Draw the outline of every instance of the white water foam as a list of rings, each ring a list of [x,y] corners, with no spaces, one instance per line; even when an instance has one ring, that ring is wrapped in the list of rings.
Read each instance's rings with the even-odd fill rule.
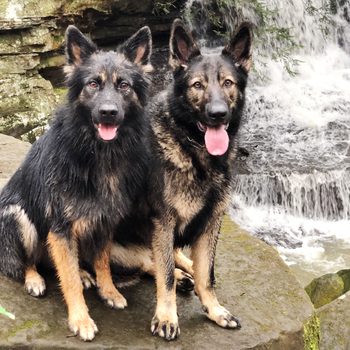
[[[312,277],[350,266],[350,88],[350,61],[348,41],[350,31],[349,24],[345,28],[343,19],[338,15],[334,16],[333,30],[330,36],[326,39],[316,26],[315,19],[301,11],[301,1],[294,0],[288,4],[294,4],[297,12],[292,16],[279,16],[279,24],[283,24],[291,27],[296,38],[303,46],[293,57],[300,61],[296,76],[289,76],[280,63],[269,59],[262,68],[269,78],[268,83],[259,83],[256,79],[248,89],[246,121],[242,128],[241,144],[250,154],[246,163],[248,175],[238,175],[234,204],[235,209],[231,211],[233,218],[244,227],[277,247],[285,261],[296,269],[301,280],[305,283]],[[343,47],[338,46],[338,30],[341,26]]]

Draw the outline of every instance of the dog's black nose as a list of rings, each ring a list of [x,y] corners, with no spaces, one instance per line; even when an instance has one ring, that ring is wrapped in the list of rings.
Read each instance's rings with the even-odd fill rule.
[[[207,111],[209,118],[217,120],[224,120],[228,113],[228,109],[226,104],[217,102],[213,102],[215,103],[208,104],[207,107]]]
[[[118,114],[118,110],[116,105],[112,104],[103,104],[99,109],[99,113],[101,117],[110,117],[115,118]]]

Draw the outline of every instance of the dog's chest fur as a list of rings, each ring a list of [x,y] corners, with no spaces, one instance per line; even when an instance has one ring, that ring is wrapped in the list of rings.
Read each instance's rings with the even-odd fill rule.
[[[230,183],[228,174],[220,168],[216,168],[211,160],[209,155],[204,147],[198,147],[192,144],[190,140],[184,145],[177,136],[177,130],[174,131],[171,117],[168,112],[164,112],[163,116],[156,116],[152,121],[152,127],[156,137],[156,148],[162,160],[162,173],[164,185],[163,194],[166,204],[172,211],[176,213],[177,229],[180,234],[185,231],[186,228],[193,220],[204,212],[210,212],[210,215],[217,215],[218,207],[222,213],[222,208],[226,208]],[[210,206],[211,210],[204,210]],[[210,220],[209,216],[204,220]]]

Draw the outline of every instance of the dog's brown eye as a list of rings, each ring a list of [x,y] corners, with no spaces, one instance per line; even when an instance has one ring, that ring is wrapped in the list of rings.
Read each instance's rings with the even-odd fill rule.
[[[123,81],[119,84],[119,88],[122,90],[127,90],[129,88],[129,84],[127,82]]]
[[[200,89],[204,86],[198,81],[194,83],[193,85],[196,89]]]
[[[89,80],[88,86],[93,89],[97,89],[99,86],[99,85],[95,80],[91,80],[90,82]]]
[[[224,86],[227,87],[231,87],[233,85],[233,81],[229,80],[231,79],[226,79],[224,82]]]

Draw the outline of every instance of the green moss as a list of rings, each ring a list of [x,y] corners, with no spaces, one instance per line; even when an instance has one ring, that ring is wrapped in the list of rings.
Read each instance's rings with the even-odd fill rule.
[[[345,293],[349,291],[350,289],[350,269],[345,269],[337,272],[337,275],[343,280],[344,286],[343,293]]]
[[[53,67],[60,67],[64,65],[65,61],[65,57],[64,55],[60,55],[58,56],[46,57],[42,57],[40,61],[40,69],[44,68]]]
[[[331,302],[340,296],[344,293],[344,282],[340,275],[334,273],[330,273],[322,276],[313,280],[309,285],[305,287],[305,291],[306,291],[315,307],[318,308]]]
[[[304,325],[303,329],[304,345],[304,350],[319,350],[320,334],[320,321],[316,314],[314,314]]]
[[[156,1],[154,2],[153,11],[152,11],[154,15],[159,15],[157,16],[166,15],[170,13],[172,9],[176,9],[176,8],[175,4],[176,0],[167,0],[163,1]]]
[[[22,323],[9,330],[9,331],[6,335],[6,337],[7,339],[12,337],[16,335],[18,333],[22,331],[30,329],[35,327],[41,324],[41,322],[37,320],[27,320]]]

